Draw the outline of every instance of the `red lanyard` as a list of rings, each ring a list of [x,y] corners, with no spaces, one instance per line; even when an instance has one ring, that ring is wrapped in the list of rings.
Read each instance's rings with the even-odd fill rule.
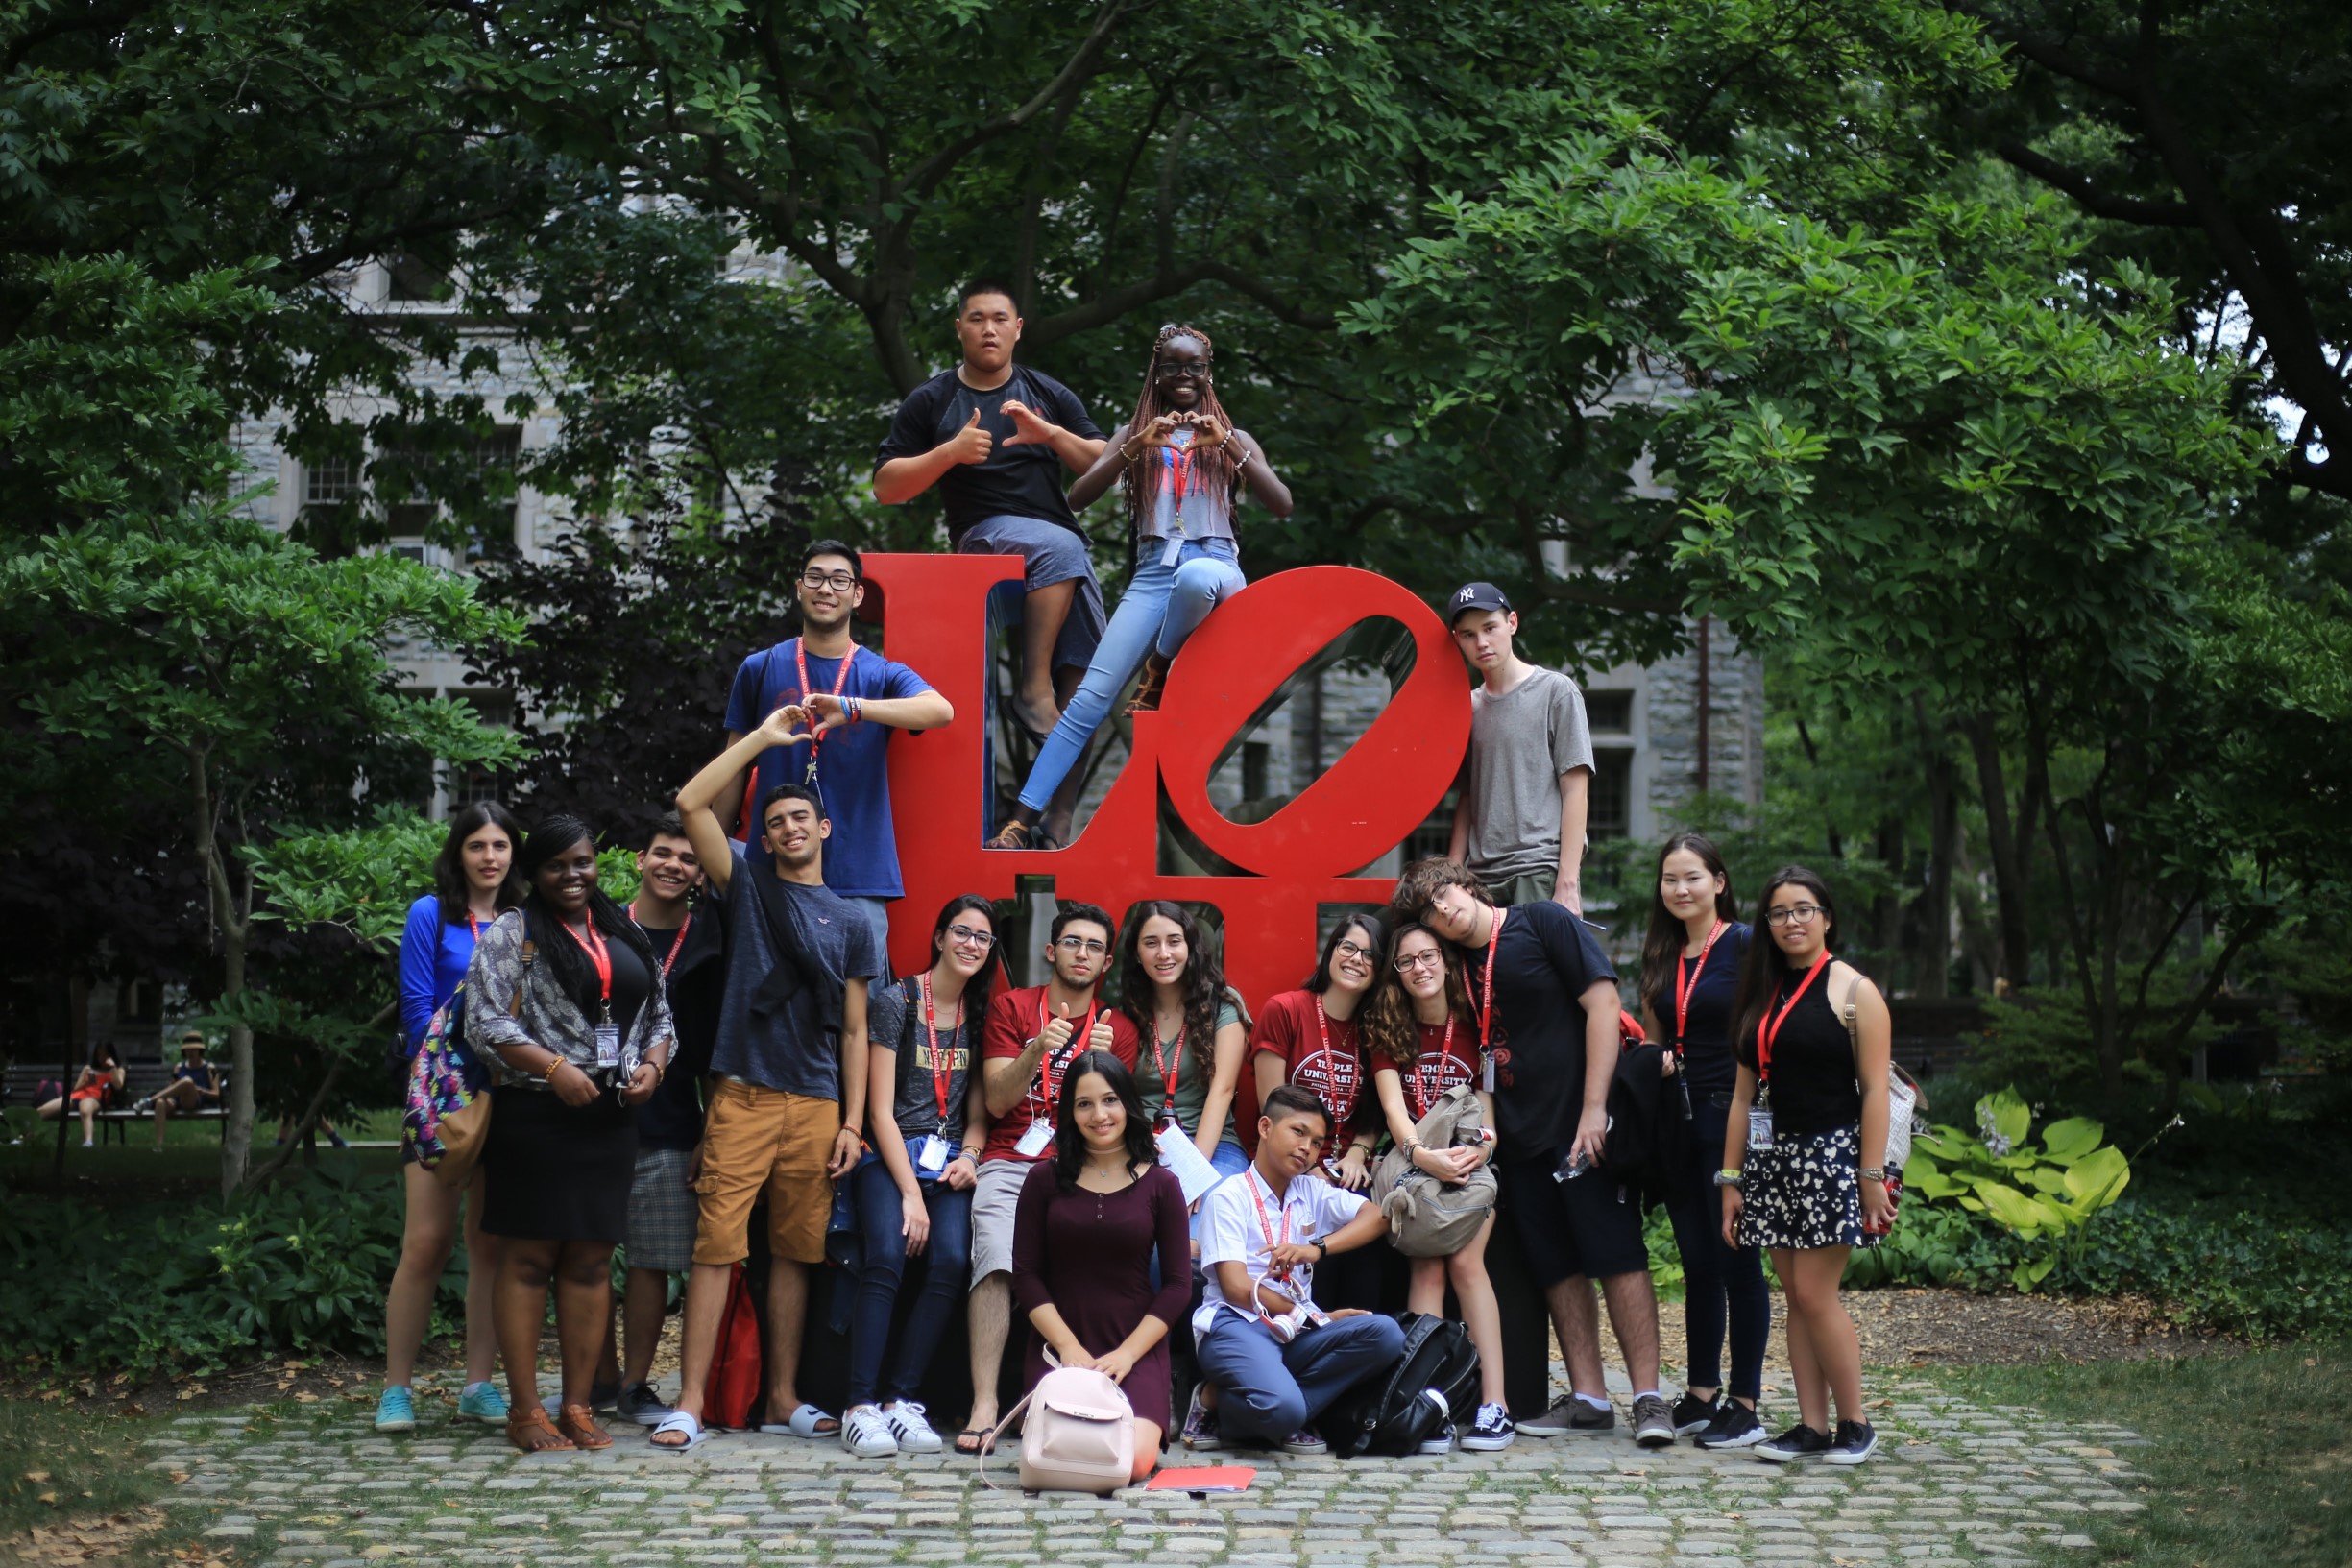
[[[1054,1104],[1058,1095],[1061,1072],[1066,1071],[1067,1064],[1084,1046],[1100,1012],[1099,997],[1090,1007],[1083,1024],[1072,1032],[1057,1064],[1051,1051],[1040,1065],[1040,1073],[1044,1081],[1045,1102],[1042,1113],[1032,1109],[1032,1121],[1041,1113],[1051,1122],[1055,1114]],[[1040,991],[1038,1035],[1042,1034],[1047,1020],[1045,991]],[[1033,1097],[1037,1086],[1033,1080],[1029,1093]]]
[[[1760,1084],[1768,1084],[1772,1049],[1782,1024],[1809,986],[1832,960],[1825,946],[1788,1000],[1775,1012],[1769,1011],[1758,1026],[1758,1076]]]
[[[691,926],[692,917],[690,910],[674,936],[668,951],[662,963],[662,974],[665,979],[669,977]],[[629,917],[643,928],[643,922],[636,916],[634,899],[628,907]]]
[[[1190,482],[1193,453],[1191,442],[1180,445],[1172,444],[1163,449],[1167,452],[1173,501],[1172,518],[1178,534],[1182,534],[1181,505]]]
[[[478,944],[480,938],[481,929],[478,921],[469,909],[467,913],[467,921],[473,940]]]
[[[1725,928],[1725,923],[1718,918],[1704,942],[1695,966],[1690,966],[1686,958],[1678,954],[1674,1049],[1678,1057],[1684,1054],[1688,1001],[1698,978],[1702,976],[1711,949]]]
[[[1176,1043],[1175,1066],[1171,1067],[1164,1056],[1154,1016],[1152,1025],[1151,1034],[1155,1070],[1164,1081],[1163,1114],[1170,1120],[1176,1120],[1175,1096],[1181,1069],[1184,1048],[1184,1038],[1181,1024]]]
[[[940,1126],[944,1128],[948,1119],[948,1109],[954,1066],[952,1052],[944,1056],[939,1048],[934,1017],[932,986],[927,971],[919,978],[924,1025],[931,1054],[931,1064]],[[958,1000],[956,1020],[951,1028],[951,1043],[960,1028],[963,1015],[961,996]]]
[[[1288,1274],[1288,1265],[1276,1265],[1271,1255],[1277,1247],[1288,1243],[1290,1237],[1290,1219],[1285,1196],[1277,1195],[1278,1212],[1282,1220],[1278,1241],[1274,1225],[1268,1218],[1259,1191],[1264,1182],[1252,1171],[1249,1187],[1256,1212],[1257,1219],[1268,1247],[1270,1272]]]
[[[1429,1114],[1430,1107],[1443,1090],[1446,1059],[1450,1056],[1456,1023],[1449,1009],[1441,1045],[1435,1055],[1437,1073],[1434,1081],[1426,1074],[1431,1053],[1424,1049],[1416,1063],[1409,1087],[1414,1102],[1414,1118],[1417,1122]]]
[[[1315,1008],[1321,1052],[1326,1064],[1324,1072],[1326,1081],[1335,1091],[1338,1087],[1338,1075],[1335,1070],[1338,1058],[1333,1051],[1327,1025],[1329,1021],[1320,994],[1311,994]],[[1326,1105],[1335,1122],[1346,1122],[1351,1119],[1355,1104],[1352,1098],[1346,1106]],[[1354,1087],[1354,1079],[1351,1075],[1350,1087]]]
[[[607,943],[591,916],[586,922],[587,935],[583,936],[566,922],[558,922],[589,954],[595,967],[599,978],[605,1018],[609,1019],[612,989],[612,963]]]
[[[1496,906],[1491,912],[1492,918],[1483,977],[1480,1008],[1480,1047],[1482,1054],[1490,1049],[1492,1013],[1494,969],[1500,935],[1507,910]]]
[[[815,717],[812,714],[809,743],[811,748],[806,780],[812,784],[816,776],[818,751],[825,735]],[[804,639],[795,638],[794,651],[800,689],[804,705],[810,692],[810,683]],[[842,656],[831,694],[837,701],[840,696],[858,650],[854,640],[849,650]]]

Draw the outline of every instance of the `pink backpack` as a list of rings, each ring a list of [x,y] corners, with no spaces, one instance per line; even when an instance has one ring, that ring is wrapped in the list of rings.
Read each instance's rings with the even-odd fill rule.
[[[1122,1389],[1109,1376],[1095,1370],[1055,1366],[1047,1371],[1034,1389],[1007,1413],[999,1430],[1028,1411],[1023,1426],[1019,1464],[1019,1484],[1026,1491],[1060,1490],[1105,1494],[1132,1483],[1135,1437],[1133,1411]],[[986,1455],[981,1459],[984,1481]]]

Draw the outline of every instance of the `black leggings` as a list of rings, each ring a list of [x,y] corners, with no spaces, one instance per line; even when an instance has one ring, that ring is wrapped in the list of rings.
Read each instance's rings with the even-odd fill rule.
[[[1727,1247],[1721,1235],[1722,1197],[1711,1177],[1720,1168],[1730,1109],[1708,1098],[1694,1100],[1691,1147],[1685,1178],[1667,1201],[1668,1213],[1685,1270],[1688,1385],[1725,1387],[1721,1370],[1728,1317],[1731,1363],[1730,1394],[1754,1401],[1759,1398],[1761,1368],[1769,1334],[1770,1304],[1758,1249]]]

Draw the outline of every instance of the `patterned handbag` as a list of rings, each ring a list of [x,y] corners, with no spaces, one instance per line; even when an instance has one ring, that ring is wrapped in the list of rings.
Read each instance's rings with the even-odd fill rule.
[[[486,1141],[492,1105],[489,1073],[467,1046],[464,1027],[467,985],[462,981],[449,1000],[434,1016],[411,1065],[402,1127],[403,1146],[415,1163],[431,1171],[447,1187],[460,1187],[470,1179]],[[509,1007],[510,1016],[518,1016],[534,952],[526,915],[521,958],[524,972]]]

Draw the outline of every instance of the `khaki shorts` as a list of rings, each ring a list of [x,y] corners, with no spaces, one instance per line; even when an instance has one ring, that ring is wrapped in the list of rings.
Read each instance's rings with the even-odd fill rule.
[[[976,1285],[992,1273],[1009,1273],[1012,1267],[1013,1242],[1019,1194],[1035,1164],[1031,1161],[1000,1157],[979,1166],[971,1214],[972,1239],[971,1284]]]
[[[769,1198],[768,1236],[773,1256],[801,1264],[822,1264],[834,1193],[827,1168],[840,1125],[839,1103],[721,1078],[713,1094],[706,1120],[702,1171],[694,1187],[700,1200],[693,1258],[695,1264],[728,1265],[748,1257],[748,1218],[764,1187]]]

